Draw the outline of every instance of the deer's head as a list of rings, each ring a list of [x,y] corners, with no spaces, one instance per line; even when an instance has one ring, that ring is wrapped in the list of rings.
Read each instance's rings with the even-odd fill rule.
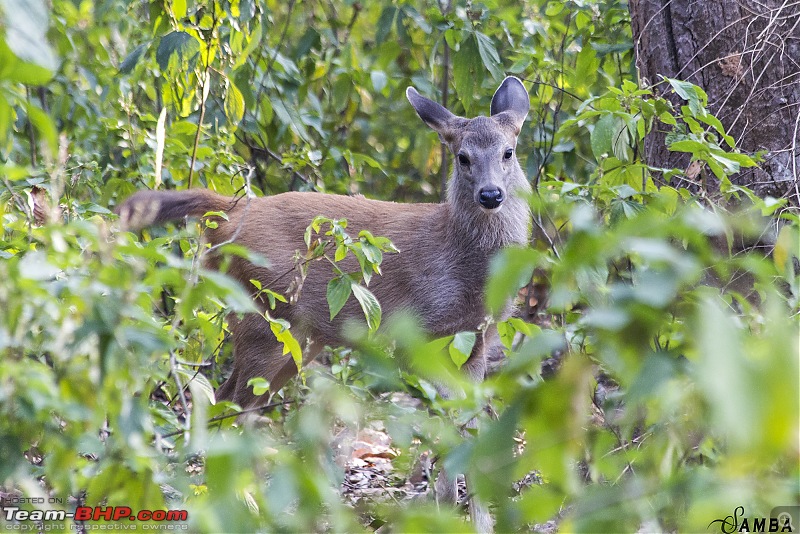
[[[456,116],[441,105],[420,95],[413,87],[407,88],[406,96],[424,122],[439,134],[440,139],[447,145],[455,157],[453,174],[448,187],[448,200],[458,209],[479,209],[485,214],[490,215],[500,212],[516,190],[529,191],[529,185],[520,167],[516,157],[517,138],[529,110],[529,96],[521,81],[515,77],[506,77],[493,96],[489,117],[481,116],[471,119]]]

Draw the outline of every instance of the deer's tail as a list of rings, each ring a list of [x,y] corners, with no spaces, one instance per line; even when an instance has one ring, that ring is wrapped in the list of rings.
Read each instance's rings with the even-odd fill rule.
[[[138,229],[149,225],[167,222],[181,219],[185,217],[200,217],[210,211],[228,211],[235,206],[236,199],[219,195],[206,189],[193,189],[182,191],[159,191],[145,190],[139,191],[130,197],[115,209],[124,227],[132,229]]]

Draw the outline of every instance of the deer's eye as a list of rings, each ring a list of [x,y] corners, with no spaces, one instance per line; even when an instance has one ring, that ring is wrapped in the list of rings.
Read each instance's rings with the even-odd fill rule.
[[[462,166],[469,167],[470,165],[470,160],[465,154],[461,153],[459,153],[457,157],[459,162]]]
[[[513,154],[513,150],[511,148],[507,148],[504,154],[504,159],[507,160],[511,159],[511,158]]]

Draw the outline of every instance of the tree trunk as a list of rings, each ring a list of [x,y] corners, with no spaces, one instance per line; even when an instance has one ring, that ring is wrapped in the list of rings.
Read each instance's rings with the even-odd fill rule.
[[[734,183],[750,187],[760,196],[785,197],[796,207],[800,202],[800,34],[800,1],[790,0],[631,0],[630,7],[638,70],[643,86],[658,83],[662,75],[689,81],[703,88],[709,96],[709,111],[719,118],[742,150],[749,153],[766,151],[758,169],[745,169],[731,179]],[[687,169],[690,160],[687,154],[669,152],[664,143],[665,131],[649,136],[645,145],[646,161],[655,166]],[[704,171],[712,179],[714,174]]]

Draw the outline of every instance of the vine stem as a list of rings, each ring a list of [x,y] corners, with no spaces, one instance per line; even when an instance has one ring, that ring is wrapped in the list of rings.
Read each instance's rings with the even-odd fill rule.
[[[34,168],[38,166],[37,150],[36,145],[36,139],[33,125],[29,116],[28,115],[27,122],[27,127],[29,138],[30,150],[31,166]],[[31,92],[29,87],[26,87],[26,98],[28,106],[32,106],[31,101]]]
[[[187,188],[191,190],[197,153],[206,110],[206,104],[210,89],[211,55],[212,46],[206,46],[206,56],[205,65],[202,77],[201,88],[201,96],[200,113],[192,153],[187,184]],[[218,21],[215,14],[214,16],[211,34],[211,39],[217,38]]]
[[[450,48],[445,37],[443,39],[443,70],[441,82],[442,106],[447,108],[448,104],[449,75],[450,65]],[[440,182],[440,201],[444,202],[446,198],[446,192],[448,177],[448,168],[447,147],[443,142],[440,147],[441,153]],[[443,15],[448,16],[452,10],[452,0],[447,0],[446,4],[442,7]]]
[[[203,77],[203,81],[201,89],[202,93],[200,110],[200,114],[199,118],[193,146],[188,178],[188,183],[187,188],[190,189],[192,188],[193,175],[201,133],[203,125],[206,108],[206,103],[210,87],[210,79],[208,66],[207,66]]]

